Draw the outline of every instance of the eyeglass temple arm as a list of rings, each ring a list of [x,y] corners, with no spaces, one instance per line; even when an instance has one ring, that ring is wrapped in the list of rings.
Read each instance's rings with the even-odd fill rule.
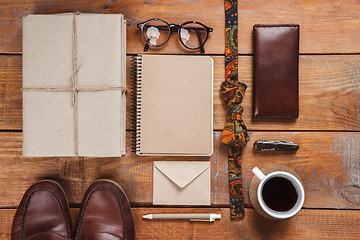
[[[197,34],[200,45],[202,43],[201,38],[200,31],[203,31],[204,29],[205,28],[195,27],[186,27],[187,30],[191,31],[195,31]],[[202,53],[204,54],[205,53],[204,44],[200,47],[201,54]],[[214,29],[210,28],[209,27],[208,32],[212,32],[213,30]]]
[[[144,52],[146,52],[149,48],[149,44],[146,43],[144,48]]]
[[[201,40],[201,36],[199,32],[200,31],[196,31],[200,45],[202,41]],[[204,44],[200,47],[201,54],[202,52],[204,54],[205,53]]]

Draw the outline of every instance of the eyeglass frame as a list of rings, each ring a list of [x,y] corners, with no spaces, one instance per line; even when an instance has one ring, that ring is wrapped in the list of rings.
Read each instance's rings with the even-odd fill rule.
[[[199,50],[203,53],[205,53],[205,51],[204,46],[208,38],[209,34],[209,32],[213,32],[213,28],[208,27],[205,25],[199,22],[195,21],[189,21],[185,22],[180,25],[176,24],[170,24],[165,21],[161,19],[155,18],[153,18],[141,23],[138,23],[137,26],[141,31],[142,37],[146,44],[143,51],[147,51],[149,48],[149,46],[156,47],[161,47],[167,43],[170,38],[171,34],[175,28],[177,30],[179,39],[183,46],[188,49],[193,50],[201,49]],[[206,32],[206,34],[205,38],[203,42],[199,47],[193,48],[186,46],[183,42],[181,38],[181,31],[180,31],[184,26],[185,25],[190,23],[193,23],[198,24],[205,28]],[[166,30],[170,30],[166,40],[161,44],[157,45],[154,45],[147,41],[145,37],[144,31],[144,27],[147,23],[153,21],[160,21],[167,25],[167,26]],[[200,36],[199,35],[197,31],[197,34],[200,41],[201,42]],[[159,26],[153,26],[156,27],[161,27]]]

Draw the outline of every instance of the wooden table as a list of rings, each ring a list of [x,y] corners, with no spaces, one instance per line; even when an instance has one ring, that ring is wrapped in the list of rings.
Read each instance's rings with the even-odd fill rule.
[[[360,238],[360,87],[360,0],[256,0],[239,2],[239,79],[249,85],[244,100],[244,120],[248,127],[251,139],[243,153],[243,171],[245,192],[246,218],[241,221],[230,221],[226,147],[220,144],[221,131],[225,120],[225,108],[219,96],[219,85],[224,79],[224,8],[222,0],[190,0],[186,1],[174,0],[95,0],[91,1],[77,0],[26,0],[0,0],[0,197],[0,239],[9,239],[12,220],[21,197],[28,187],[39,179],[51,178],[60,182],[65,189],[75,218],[84,192],[91,182],[100,177],[107,177],[118,181],[129,197],[135,217],[138,239],[323,239]],[[134,133],[129,115],[127,129],[127,156],[119,158],[22,158],[22,98],[21,91],[22,79],[21,18],[27,14],[55,13],[77,11],[83,12],[106,13],[123,13],[127,21],[127,44],[128,64],[132,55],[142,53],[143,45],[136,23],[155,17],[179,24],[189,20],[197,20],[214,28],[205,47],[206,53],[215,59],[214,98],[214,154],[210,157],[138,157],[130,151],[130,136]],[[251,118],[252,90],[252,52],[251,39],[252,25],[257,24],[297,23],[301,25],[300,56],[300,116],[297,120],[275,119],[256,120]],[[152,165],[154,160],[166,159],[210,160],[212,169],[211,206],[207,208],[153,208],[152,203]],[[265,219],[256,213],[249,202],[248,187],[252,177],[251,169],[256,166],[263,167],[272,164],[281,164],[292,168],[301,176],[306,192],[304,207],[295,217],[282,221],[273,221]],[[186,221],[142,221],[141,215],[158,212],[214,212],[222,214],[222,219],[213,223],[190,223]],[[301,148],[295,153],[255,152],[252,147],[256,139],[283,139],[298,143]],[[149,53],[166,54],[199,54],[199,52],[188,52],[173,35],[168,44],[160,50],[150,50]],[[131,112],[131,88],[126,109]],[[130,89],[130,77],[127,85]]]

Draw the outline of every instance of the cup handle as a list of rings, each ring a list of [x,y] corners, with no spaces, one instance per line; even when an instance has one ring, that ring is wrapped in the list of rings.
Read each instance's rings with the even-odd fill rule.
[[[260,181],[264,178],[265,178],[265,175],[261,172],[259,168],[256,167],[252,169],[252,171],[255,175]]]

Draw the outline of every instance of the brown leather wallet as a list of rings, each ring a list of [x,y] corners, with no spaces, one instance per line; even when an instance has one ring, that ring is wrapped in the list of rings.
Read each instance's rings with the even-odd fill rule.
[[[299,25],[254,25],[253,30],[254,64],[254,78],[253,117],[298,117],[299,113],[299,96],[298,73],[299,51]]]

